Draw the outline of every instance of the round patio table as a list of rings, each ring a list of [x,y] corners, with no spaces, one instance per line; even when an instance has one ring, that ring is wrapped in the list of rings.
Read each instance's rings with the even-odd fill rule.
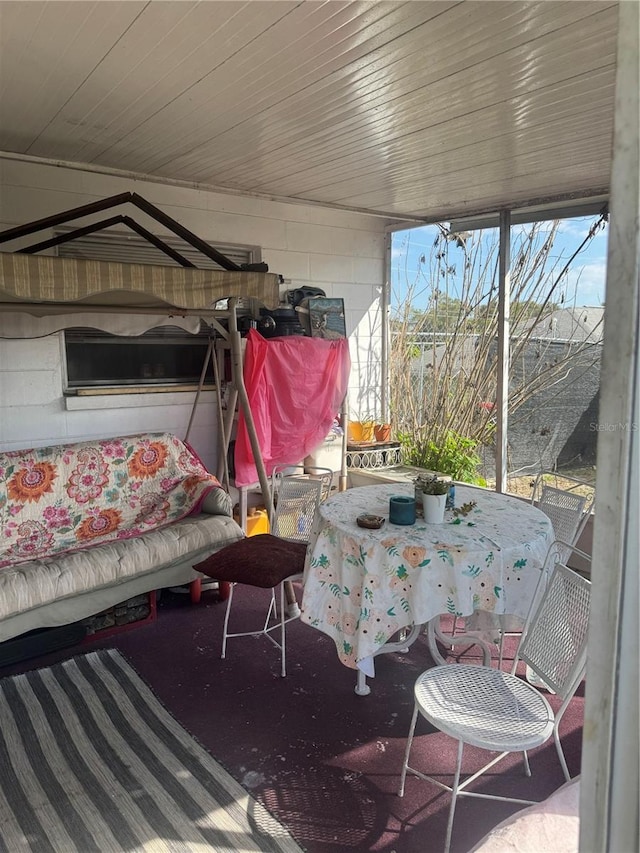
[[[414,495],[413,484],[392,483],[354,488],[334,495],[321,505],[308,552],[301,619],[334,639],[340,661],[360,673],[356,693],[368,694],[365,677],[375,675],[373,659],[377,654],[405,647],[418,635],[420,626],[431,622],[432,637],[439,615],[469,616],[476,611],[525,617],[537,586],[540,571],[554,535],[550,519],[537,508],[512,496],[464,485],[456,484],[456,510],[447,510],[443,524],[428,524],[420,517],[410,526],[389,523],[389,501],[392,495]],[[358,528],[356,518],[363,513],[382,516],[386,519],[380,530]],[[410,635],[399,642],[389,643],[395,635],[410,629]]]

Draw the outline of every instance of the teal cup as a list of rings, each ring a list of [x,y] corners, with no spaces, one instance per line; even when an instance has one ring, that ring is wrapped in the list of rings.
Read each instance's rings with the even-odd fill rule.
[[[402,496],[391,496],[389,506],[389,520],[391,524],[406,525],[410,525],[415,523],[416,519],[416,503],[414,497]]]

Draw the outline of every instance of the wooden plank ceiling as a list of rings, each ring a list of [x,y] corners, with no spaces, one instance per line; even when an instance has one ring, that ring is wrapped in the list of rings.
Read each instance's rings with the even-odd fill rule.
[[[610,171],[617,16],[617,3],[610,0],[581,0],[530,2],[451,2],[447,0],[376,2],[293,2],[286,0],[243,2],[83,2],[4,2],[0,4],[0,150],[14,154],[85,164],[276,197],[375,211],[391,216],[435,218],[520,205],[528,200],[592,195],[607,191]]]

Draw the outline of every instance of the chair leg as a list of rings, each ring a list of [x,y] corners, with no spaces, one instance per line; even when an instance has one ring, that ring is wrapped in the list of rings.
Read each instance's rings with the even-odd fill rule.
[[[561,721],[568,706],[573,697],[578,686],[583,677],[584,673],[581,673],[568,690],[560,707],[556,712],[553,733],[556,748],[565,779],[568,782],[571,778],[561,744],[559,730]]]
[[[231,583],[226,605],[225,616],[223,626],[223,636],[222,643],[221,658],[224,659],[226,655],[226,649],[228,630],[228,626],[235,584]]]
[[[285,586],[284,582],[280,584],[280,614],[281,636],[281,676],[286,678],[286,619],[287,617],[285,603]]]
[[[554,739],[558,755],[565,779],[568,782],[571,778],[561,744],[557,724],[554,730]]]
[[[458,753],[456,770],[451,790],[452,794],[452,800],[449,813],[444,850],[444,853],[449,853],[451,840],[454,816],[457,800],[462,760],[464,744],[463,741],[458,741]]]
[[[278,610],[277,606],[275,592],[273,588],[271,591],[271,597],[269,607],[267,611],[263,628],[261,633],[266,633],[270,623],[272,616],[276,621],[278,618]]]
[[[408,761],[414,735],[418,714],[418,708],[417,704],[414,704],[414,709],[408,735],[400,781],[399,785],[398,796],[403,798],[404,794],[405,783],[408,765]]]
[[[532,776],[531,775],[531,771],[527,751],[523,751],[523,759],[525,771],[525,775],[528,777]]]
[[[501,618],[499,648],[498,668],[500,669],[502,668],[503,660],[504,646],[505,626],[503,621]]]
[[[230,584],[230,591],[227,601],[223,629],[221,658],[225,659],[227,643],[229,638],[249,636],[265,636],[281,650],[281,676],[286,677],[286,624],[292,618],[287,611],[287,592],[286,585],[291,585],[291,579],[279,584],[280,589],[279,596],[280,600],[278,609],[278,597],[275,587],[270,589],[270,601],[262,629],[258,630],[235,633],[229,631],[230,615],[236,583]],[[280,640],[275,639],[271,632],[279,631]]]
[[[451,633],[452,641],[455,637],[457,628],[457,623],[458,619],[457,615],[454,615],[452,628]],[[452,642],[449,647],[449,652],[455,652],[455,644]]]

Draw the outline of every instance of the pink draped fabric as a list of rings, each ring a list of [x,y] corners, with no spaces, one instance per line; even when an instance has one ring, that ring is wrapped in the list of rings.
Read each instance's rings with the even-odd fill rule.
[[[329,340],[299,336],[289,336],[266,339],[253,329],[248,333],[243,376],[267,474],[271,473],[274,466],[298,463],[319,446],[329,432],[347,390],[350,367],[349,347],[347,339]],[[250,485],[259,481],[244,417],[240,410],[235,449],[235,481],[238,486]]]

